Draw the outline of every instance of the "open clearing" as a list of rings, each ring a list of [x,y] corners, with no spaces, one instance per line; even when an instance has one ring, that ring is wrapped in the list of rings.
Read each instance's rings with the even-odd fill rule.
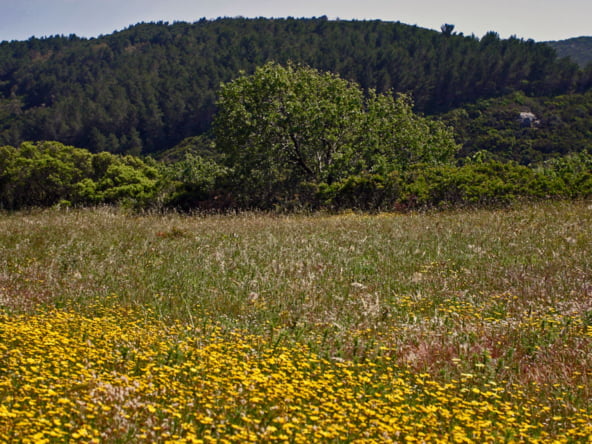
[[[286,216],[255,214],[228,216],[139,215],[111,208],[34,211],[0,215],[0,441],[13,442],[248,442],[390,442],[587,442],[592,433],[592,205],[588,202],[547,202],[504,209],[407,214]]]

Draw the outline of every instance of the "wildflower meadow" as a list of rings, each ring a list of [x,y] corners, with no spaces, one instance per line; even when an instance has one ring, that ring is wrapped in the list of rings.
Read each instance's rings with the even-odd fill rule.
[[[561,443],[592,442],[592,207],[589,202],[545,202],[500,209],[394,214],[287,215],[259,214],[216,215],[142,214],[114,208],[36,210],[0,214],[0,441],[12,443],[123,442],[292,442]]]

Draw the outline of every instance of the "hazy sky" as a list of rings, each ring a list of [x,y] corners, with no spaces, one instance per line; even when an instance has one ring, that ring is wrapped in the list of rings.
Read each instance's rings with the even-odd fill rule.
[[[400,22],[438,30],[443,23],[455,24],[457,32],[480,37],[490,30],[496,31],[504,38],[511,36],[539,41],[563,39],[585,35],[592,36],[592,1],[588,0],[407,0],[355,0],[162,0],[0,0],[0,40],[24,40],[33,35],[39,37],[60,34],[66,35],[73,34],[84,37],[95,37],[101,34],[109,34],[141,21],[184,21],[193,22],[203,17],[209,18],[243,16],[248,17],[309,17],[326,15],[331,19],[377,19]]]

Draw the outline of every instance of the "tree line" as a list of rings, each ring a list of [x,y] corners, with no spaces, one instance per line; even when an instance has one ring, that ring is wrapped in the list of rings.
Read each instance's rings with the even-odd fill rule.
[[[267,193],[244,196],[225,184],[230,172],[220,165],[189,153],[183,159],[170,164],[148,161],[129,155],[115,155],[107,152],[92,154],[87,150],[64,145],[58,142],[24,143],[20,147],[0,146],[0,210],[16,210],[32,208],[116,205],[134,209],[196,211],[222,211],[248,209],[259,209],[279,211],[309,211],[320,210],[337,211],[347,209],[367,211],[400,211],[429,208],[505,205],[524,200],[559,198],[564,199],[590,198],[592,194],[592,154],[578,153],[554,159],[531,167],[490,159],[470,158],[461,164],[415,165],[407,171],[384,174],[363,173],[352,175],[332,183],[302,183],[291,199],[270,201]],[[239,205],[247,199],[252,203],[247,206]]]
[[[209,136],[188,140],[182,150],[170,153],[162,160],[101,152],[97,153],[56,142],[25,142],[17,147],[9,145],[0,147],[0,208],[11,210],[35,206],[118,204],[140,208],[215,209],[336,210],[346,208],[369,210],[387,210],[449,205],[480,205],[512,202],[521,198],[592,197],[592,155],[585,151],[546,161],[530,167],[494,159],[489,152],[480,151],[458,159],[457,154],[462,147],[456,143],[452,129],[441,121],[415,113],[409,95],[364,91],[360,85],[334,74],[291,63],[282,65],[270,62],[221,86],[212,131]]]
[[[494,32],[478,37],[446,32],[437,32],[399,23],[375,21],[331,21],[322,17],[310,19],[235,19],[201,20],[195,23],[142,23],[119,32],[93,39],[82,39],[73,35],[0,43],[0,144],[18,145],[27,140],[53,140],[97,152],[106,151],[119,154],[145,155],[161,152],[178,144],[186,138],[206,133],[210,130],[216,109],[217,91],[220,84],[235,79],[241,70],[249,74],[269,61],[285,64],[291,61],[338,74],[344,79],[357,82],[364,91],[403,93],[413,98],[415,111],[430,115],[446,112],[479,99],[496,97],[519,90],[527,96],[551,96],[587,90],[592,83],[592,69],[582,70],[573,62],[558,59],[553,49],[547,45],[514,38],[502,39]]]

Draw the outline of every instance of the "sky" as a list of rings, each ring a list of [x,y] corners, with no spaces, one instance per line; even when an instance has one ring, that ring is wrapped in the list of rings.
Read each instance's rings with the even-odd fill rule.
[[[398,21],[424,28],[439,30],[443,23],[455,24],[455,32],[481,37],[489,31],[497,31],[503,39],[512,36],[539,41],[559,40],[581,36],[592,36],[592,0],[422,0],[287,0],[43,0],[0,0],[0,40],[25,40],[32,36],[38,37],[75,34],[81,37],[96,37],[124,29],[139,22],[166,21],[170,22],[179,21],[193,22],[203,18],[214,19],[218,17],[317,17],[325,15],[330,19],[343,19]]]

